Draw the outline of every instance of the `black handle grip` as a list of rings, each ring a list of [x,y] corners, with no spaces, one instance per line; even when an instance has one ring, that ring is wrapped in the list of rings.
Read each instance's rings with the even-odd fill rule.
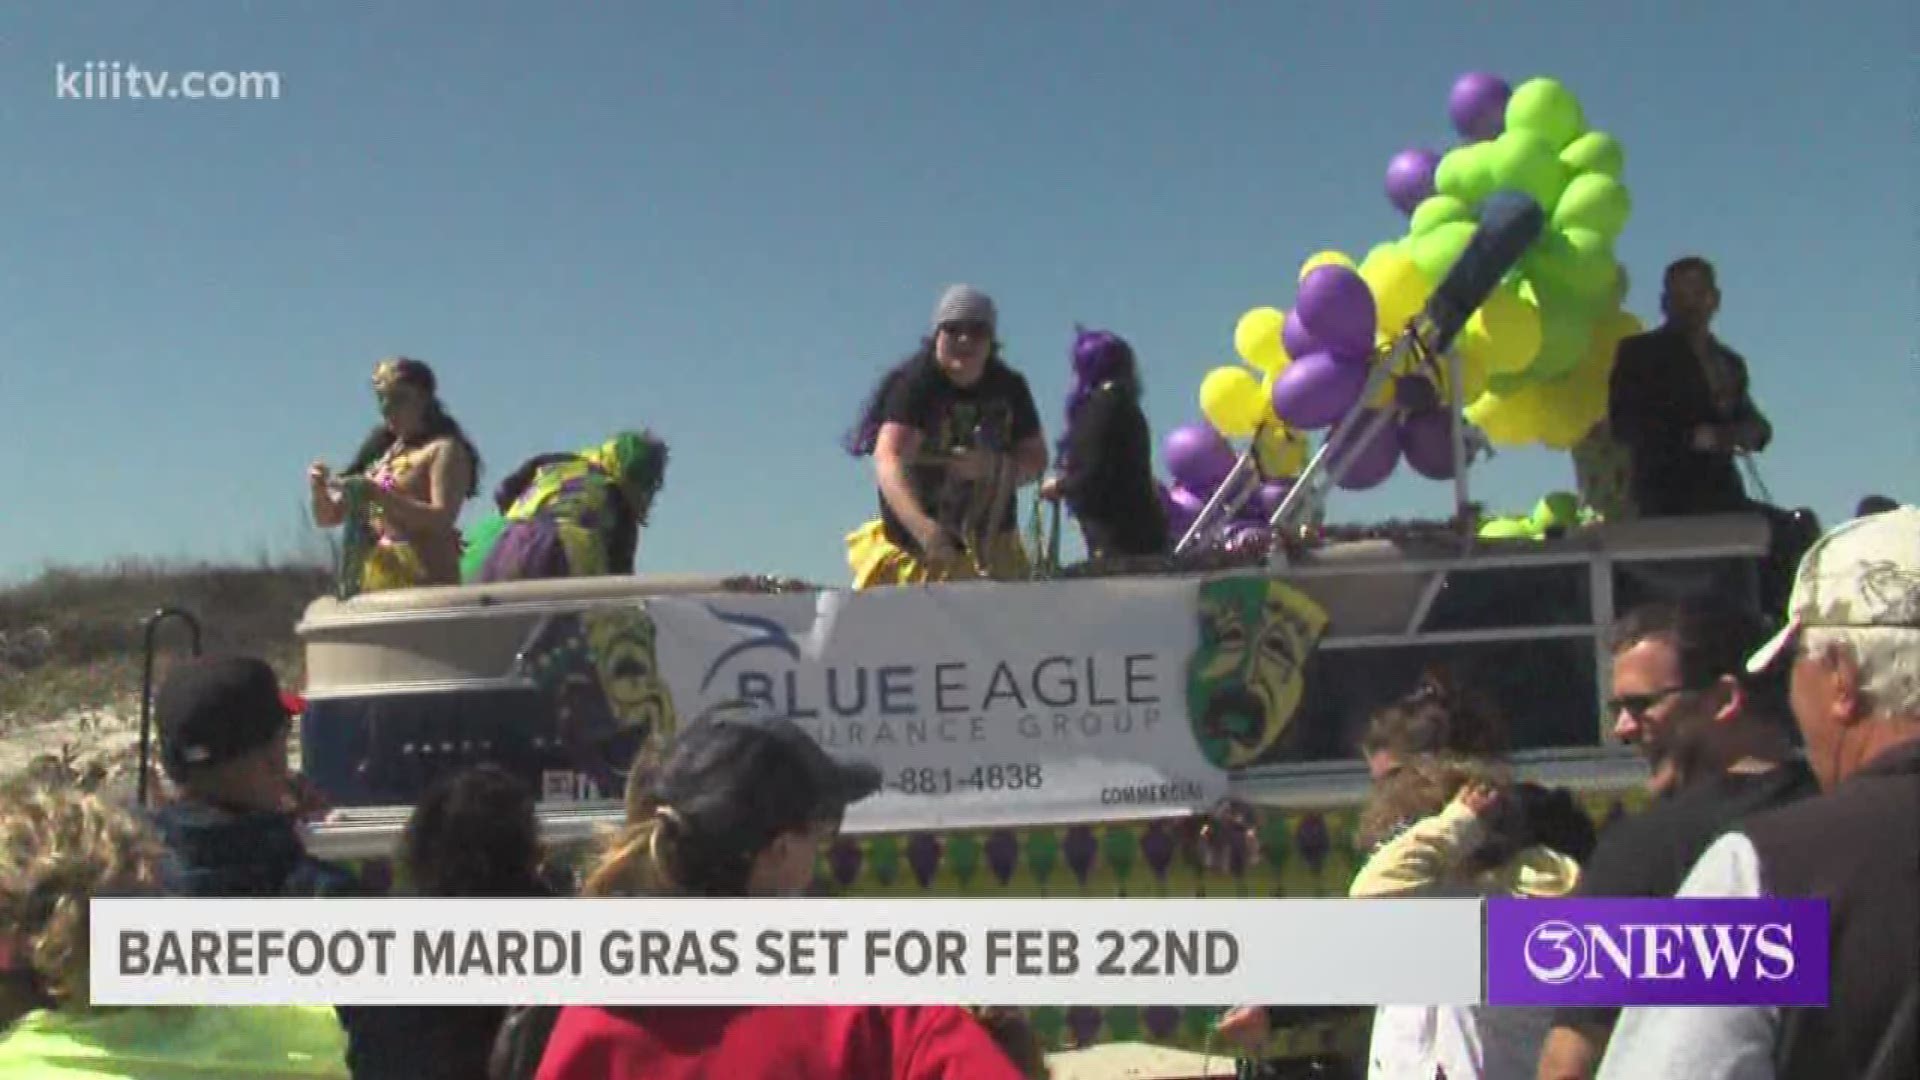
[[[1430,346],[1436,352],[1445,352],[1475,310],[1480,307],[1544,229],[1546,221],[1542,208],[1530,197],[1517,191],[1503,190],[1490,195],[1483,204],[1479,225],[1471,241],[1429,300],[1424,313],[1436,332]]]

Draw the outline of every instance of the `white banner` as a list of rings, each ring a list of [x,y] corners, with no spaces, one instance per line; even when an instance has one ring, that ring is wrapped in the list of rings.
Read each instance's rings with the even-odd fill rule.
[[[294,900],[96,899],[91,908],[90,991],[94,1005],[468,1005],[534,1003],[619,1005],[858,1004],[1124,1005],[1345,1004],[1466,1005],[1481,1001],[1482,907],[1479,900],[915,900],[498,900],[436,899]]]
[[[1042,584],[952,586],[769,596],[660,598],[643,603],[652,632],[654,675],[680,724],[726,702],[797,721],[832,751],[864,757],[882,768],[886,790],[849,814],[848,828],[929,829],[1080,822],[1187,812],[1211,806],[1227,793],[1227,769],[1253,759],[1283,732],[1300,700],[1300,668],[1324,629],[1325,616],[1312,601],[1276,581],[1249,577],[1223,580],[1111,580]]]

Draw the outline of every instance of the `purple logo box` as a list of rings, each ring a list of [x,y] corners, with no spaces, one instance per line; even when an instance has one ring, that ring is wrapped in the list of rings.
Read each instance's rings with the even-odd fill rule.
[[[1830,1003],[1828,902],[1817,899],[1594,899],[1564,900],[1493,898],[1487,901],[1486,1002],[1493,1005],[1647,1006],[1825,1006]]]

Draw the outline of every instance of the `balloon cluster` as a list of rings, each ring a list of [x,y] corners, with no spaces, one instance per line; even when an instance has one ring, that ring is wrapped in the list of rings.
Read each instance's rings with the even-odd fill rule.
[[[1447,103],[1454,128],[1465,141],[1442,155],[1420,148],[1403,150],[1389,162],[1385,184],[1387,198],[1410,219],[1408,235],[1385,247],[1412,262],[1423,283],[1438,283],[1471,240],[1480,205],[1493,191],[1517,190],[1534,199],[1548,216],[1548,226],[1512,273],[1473,316],[1457,341],[1467,417],[1496,445],[1541,444],[1563,450],[1580,443],[1605,416],[1608,381],[1617,342],[1642,328],[1621,306],[1628,285],[1613,246],[1631,214],[1631,198],[1623,181],[1624,153],[1613,135],[1589,127],[1581,104],[1565,86],[1551,78],[1535,78],[1513,88],[1496,76],[1475,71],[1456,80]]]
[[[1177,539],[1235,471],[1239,440],[1249,440],[1258,469],[1240,514],[1224,534],[1228,548],[1266,541],[1265,526],[1308,460],[1307,433],[1336,428],[1356,409],[1364,414],[1343,433],[1350,443],[1390,411],[1391,427],[1360,447],[1333,446],[1334,460],[1349,458],[1339,486],[1360,491],[1384,483],[1401,461],[1431,480],[1451,480],[1455,469],[1453,391],[1445,367],[1396,368],[1362,401],[1375,365],[1388,361],[1391,341],[1420,311],[1471,241],[1484,200],[1499,190],[1523,191],[1547,213],[1549,226],[1456,338],[1464,414],[1495,445],[1541,444],[1565,450],[1581,442],[1604,416],[1615,345],[1641,326],[1621,305],[1627,282],[1612,249],[1631,212],[1621,147],[1609,133],[1588,129],[1581,105],[1561,83],[1541,77],[1512,88],[1495,76],[1474,72],[1457,79],[1449,99],[1450,118],[1464,142],[1443,155],[1423,148],[1403,149],[1387,165],[1386,196],[1410,220],[1406,236],[1374,247],[1359,264],[1341,251],[1321,251],[1303,262],[1291,311],[1262,305],[1243,314],[1234,330],[1234,345],[1242,364],[1214,367],[1198,388],[1202,421],[1171,431],[1163,447],[1171,481],[1160,486]]]

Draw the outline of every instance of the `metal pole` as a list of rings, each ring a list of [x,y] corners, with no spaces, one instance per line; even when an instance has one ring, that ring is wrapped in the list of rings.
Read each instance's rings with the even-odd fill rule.
[[[155,653],[154,644],[158,628],[169,619],[179,619],[187,624],[191,632],[192,656],[200,656],[202,649],[202,632],[198,618],[183,609],[164,608],[157,611],[147,620],[144,630],[144,649],[139,756],[136,797],[136,805],[143,808],[148,804],[152,708],[152,688]]]
[[[1226,479],[1219,484],[1175,549],[1176,554],[1183,552],[1212,526],[1215,512],[1223,503],[1229,503],[1228,514],[1235,513],[1244,502],[1245,493],[1236,492],[1240,482],[1254,462],[1254,452],[1250,449],[1240,456]]]
[[[1464,408],[1463,363],[1457,350],[1450,348],[1444,356],[1450,393],[1451,435],[1457,520],[1459,524],[1462,554],[1471,551],[1476,535],[1475,523],[1469,519],[1470,495],[1468,476],[1469,464],[1466,443]]]

